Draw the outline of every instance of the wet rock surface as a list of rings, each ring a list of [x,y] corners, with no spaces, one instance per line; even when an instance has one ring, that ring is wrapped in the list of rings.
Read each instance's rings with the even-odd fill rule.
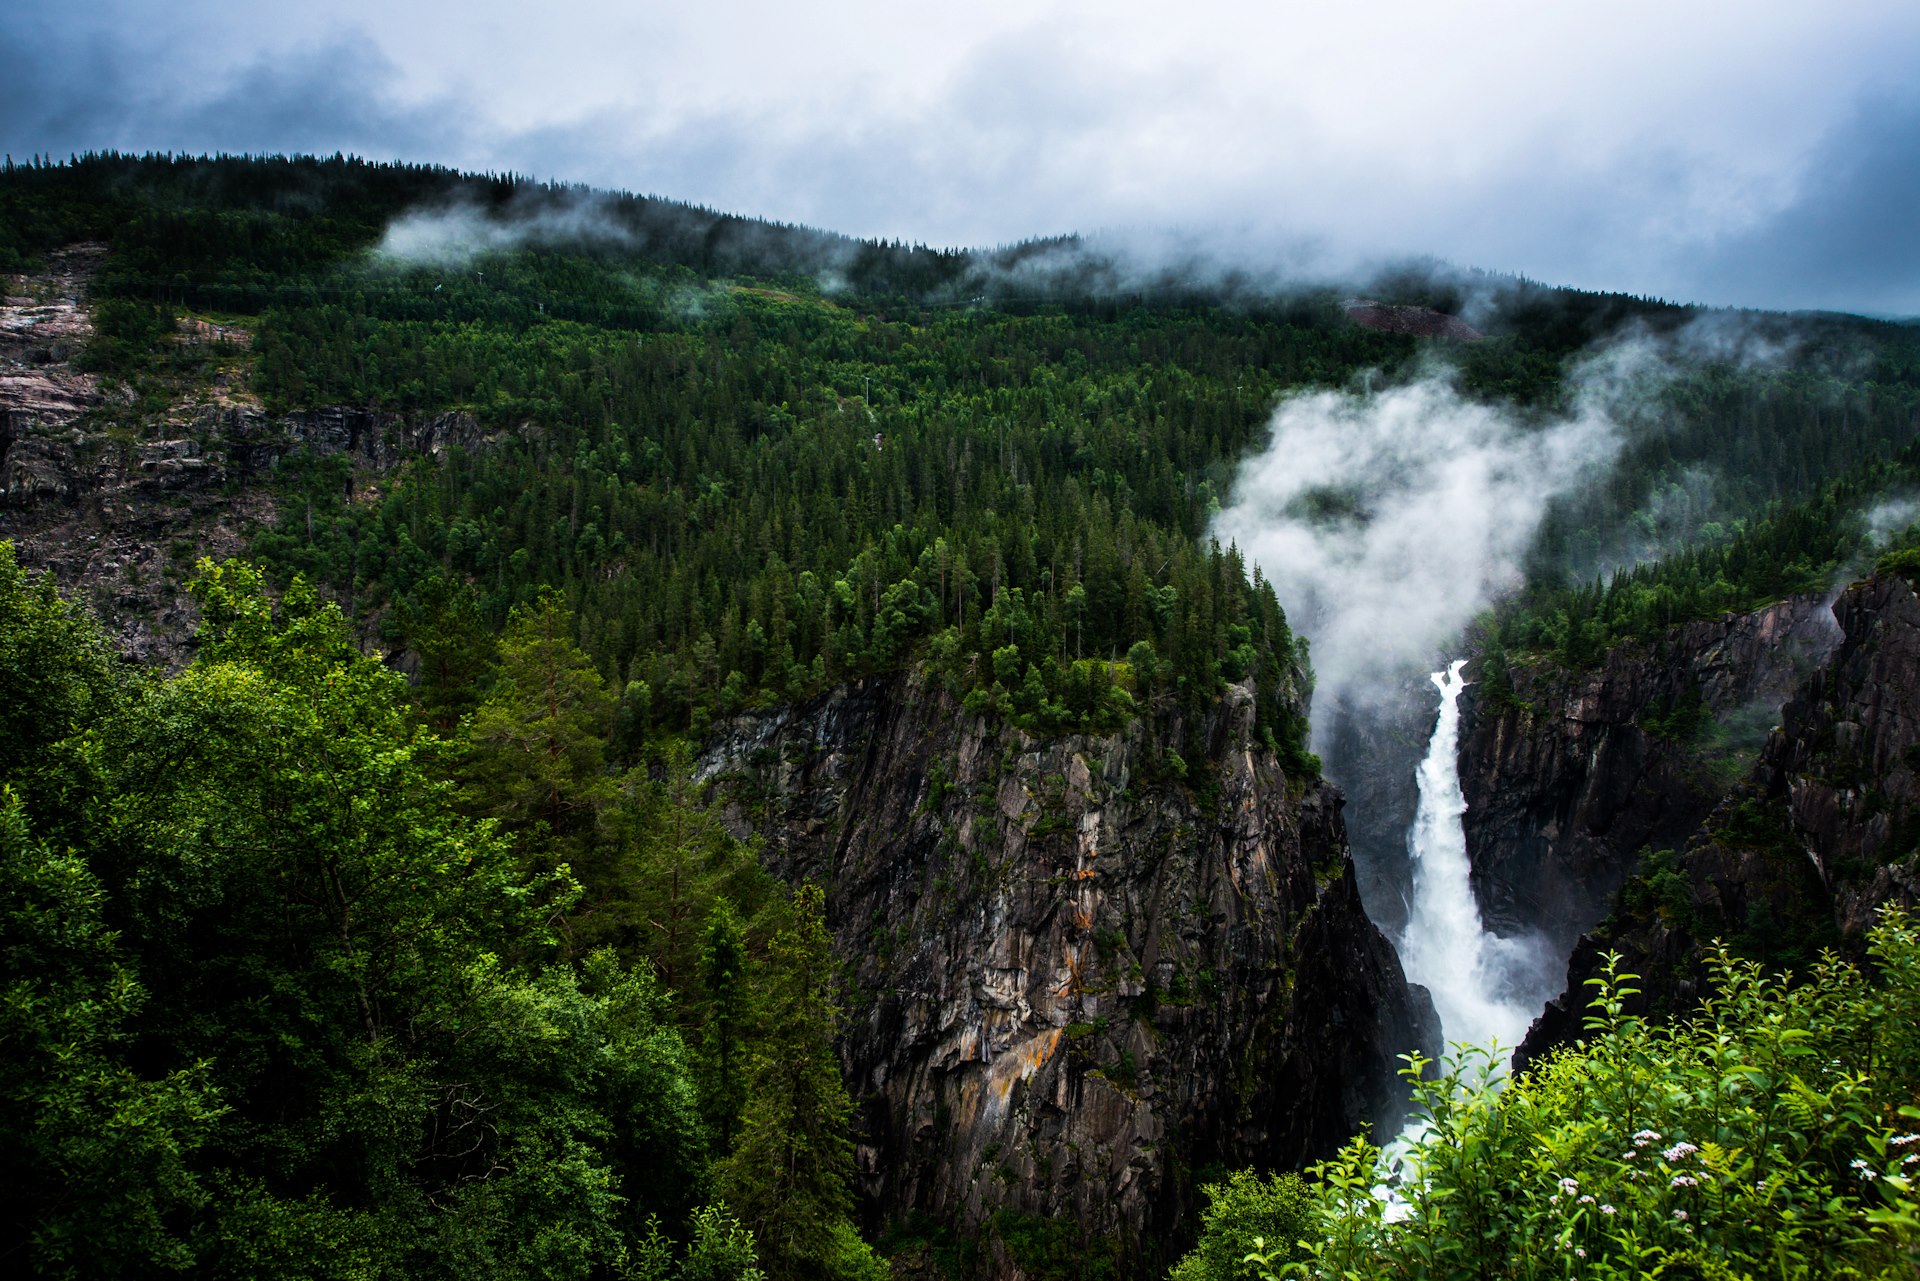
[[[1857,955],[1878,909],[1886,903],[1913,906],[1920,898],[1920,601],[1909,581],[1892,575],[1852,585],[1832,605],[1841,638],[1826,664],[1809,676],[1788,702],[1749,775],[1724,793],[1675,855],[1627,884],[1608,919],[1580,939],[1569,968],[1569,993],[1549,1007],[1530,1033],[1522,1054],[1531,1058],[1579,1034],[1586,980],[1602,972],[1608,952],[1620,953],[1622,970],[1639,975],[1637,1008],[1657,1013],[1681,1012],[1703,992],[1706,952],[1716,939],[1771,969],[1803,969],[1827,946]]]
[[[1362,911],[1334,788],[1290,778],[1253,738],[1251,694],[1232,688],[1207,725],[1206,783],[1193,789],[1154,772],[1156,733],[1137,722],[1121,734],[1035,738],[967,714],[924,676],[859,683],[805,705],[726,723],[699,766],[727,803],[730,826],[764,840],[763,858],[780,876],[825,884],[837,949],[848,966],[851,1014],[841,1049],[860,1114],[860,1190],[874,1227],[921,1212],[959,1231],[987,1235],[1006,1218],[1066,1220],[1085,1244],[1129,1265],[1161,1265],[1195,1225],[1196,1174],[1212,1165],[1290,1166],[1336,1147],[1363,1121],[1392,1124],[1402,1099],[1395,1055],[1438,1041],[1429,1000],[1405,983],[1396,956]]]
[[[1750,764],[1793,687],[1824,660],[1839,638],[1824,598],[1803,595],[1752,613],[1685,624],[1650,646],[1620,646],[1594,671],[1574,674],[1553,666],[1512,669],[1513,700],[1493,706],[1471,685],[1463,697],[1461,772],[1476,897],[1489,928],[1506,935],[1539,931],[1561,957],[1606,914],[1615,894],[1646,848],[1682,844]]]

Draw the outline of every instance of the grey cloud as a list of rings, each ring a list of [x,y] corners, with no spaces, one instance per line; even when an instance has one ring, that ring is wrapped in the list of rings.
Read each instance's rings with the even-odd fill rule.
[[[470,59],[478,37],[446,53],[424,36],[385,34],[395,55],[351,27],[279,54],[262,53],[268,23],[237,30],[203,0],[186,0],[177,20],[134,0],[57,19],[24,5],[0,11],[0,146],[18,155],[98,148],[346,151],[596,183],[860,235],[951,245],[992,243],[1091,228],[1181,226],[1182,233],[1111,233],[1106,240],[1162,241],[1151,261],[1170,261],[1169,239],[1205,242],[1210,260],[1251,262],[1254,274],[1350,272],[1370,259],[1425,252],[1544,280],[1717,303],[1920,311],[1920,106],[1908,101],[1864,110],[1811,157],[1801,195],[1737,235],[1715,237],[1725,206],[1761,200],[1749,175],[1724,173],[1686,144],[1686,124],[1593,148],[1565,132],[1576,105],[1542,103],[1538,127],[1514,126],[1476,151],[1469,125],[1435,134],[1461,151],[1454,169],[1429,164],[1388,136],[1345,141],[1322,114],[1353,105],[1246,93],[1258,59],[1213,66],[1187,53],[1118,64],[1090,51],[1089,31],[1056,14],[982,34],[908,93],[821,65],[788,102],[779,93],[709,97],[704,111],[675,100],[658,73],[669,46],[649,44],[628,82],[560,96],[542,119],[515,118]],[[328,31],[325,15],[306,15],[304,30]]]
[[[1870,101],[1829,137],[1808,165],[1800,196],[1761,226],[1710,248],[1692,275],[1698,289],[1722,297],[1765,305],[1811,308],[1845,308],[1890,315],[1920,315],[1920,98]]]
[[[351,32],[287,55],[246,57],[217,79],[201,77],[183,42],[168,36],[141,47],[108,30],[62,26],[34,14],[17,12],[0,18],[0,146],[16,156],[39,152],[59,156],[86,150],[358,153],[375,158],[453,160],[468,149],[469,137],[460,123],[473,117],[458,101],[405,104],[398,97],[399,70],[366,36]]]

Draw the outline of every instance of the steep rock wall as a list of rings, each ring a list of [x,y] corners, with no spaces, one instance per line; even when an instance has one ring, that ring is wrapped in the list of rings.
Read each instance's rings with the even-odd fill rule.
[[[1858,942],[1882,903],[1912,905],[1920,894],[1920,598],[1906,577],[1890,575],[1854,586],[1836,601],[1834,612],[1845,638],[1829,667],[1814,676],[1785,709],[1782,728],[1771,736],[1753,780],[1764,796],[1785,800],[1791,829],[1833,899],[1834,925],[1846,943]]]
[[[1512,669],[1513,701],[1492,705],[1471,685],[1464,697],[1461,769],[1475,892],[1488,925],[1500,933],[1542,932],[1562,957],[1601,919],[1644,848],[1681,844],[1750,764],[1781,704],[1801,678],[1823,660],[1839,637],[1823,598],[1803,595],[1752,613],[1677,626],[1653,646],[1619,646],[1596,670],[1576,674],[1548,665]]]
[[[1402,1105],[1394,1056],[1438,1041],[1430,1000],[1407,985],[1391,948],[1363,914],[1345,844],[1337,791],[1317,781],[1290,780],[1252,734],[1252,697],[1235,687],[1207,724],[1208,753],[1194,789],[1155,772],[1155,732],[1137,722],[1122,734],[1037,739],[968,714],[924,676],[859,683],[802,706],[729,722],[701,762],[740,835],[757,834],[776,873],[824,883],[837,947],[849,970],[853,1009],[841,1050],[861,1116],[860,1187],[874,1225],[921,1212],[961,1232],[987,1236],[1008,1217],[1070,1221],[1092,1249],[1129,1267],[1159,1264],[1194,1221],[1195,1174],[1213,1163],[1287,1166],[1332,1149],[1367,1119],[1391,1125]]]
[[[1879,906],[1920,902],[1920,598],[1906,578],[1890,575],[1850,586],[1832,606],[1842,638],[1826,665],[1811,675],[1788,703],[1749,777],[1722,797],[1678,855],[1626,884],[1609,918],[1581,940],[1570,965],[1569,994],[1583,992],[1584,980],[1600,972],[1609,950],[1622,954],[1624,970],[1640,975],[1640,1007],[1658,1013],[1681,1011],[1700,994],[1705,949],[1716,938],[1771,967],[1803,967],[1825,946],[1857,952]],[[1581,1001],[1570,994],[1548,1008],[1529,1035],[1525,1050],[1529,1058],[1578,1033]]]

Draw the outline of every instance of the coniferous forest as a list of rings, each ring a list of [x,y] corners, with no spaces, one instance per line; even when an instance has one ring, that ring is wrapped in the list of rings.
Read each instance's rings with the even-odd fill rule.
[[[431,433],[435,447],[370,465],[364,448],[289,448],[222,483],[266,498],[237,558],[175,542],[165,574],[198,614],[192,642],[171,668],[128,662],[104,624],[112,594],[63,583],[0,539],[0,1119],[0,1257],[24,1276],[872,1278],[907,1255],[959,1279],[987,1257],[925,1224],[875,1223],[855,1199],[856,1117],[837,1052],[853,1003],[823,885],[774,877],[696,767],[703,746],[733,719],[910,672],[986,722],[1038,741],[1136,731],[1151,742],[1159,781],[1206,801],[1213,711],[1236,685],[1251,697],[1251,737],[1299,788],[1321,770],[1307,737],[1313,658],[1263,574],[1211,527],[1283,395],[1444,377],[1466,397],[1542,425],[1578,402],[1591,353],[1624,335],[1669,340],[1705,314],[1679,305],[1418,265],[1366,282],[1390,303],[1451,313],[1492,296],[1483,339],[1452,345],[1353,324],[1333,287],[1272,288],[1187,267],[1129,270],[1071,237],[971,253],[856,240],[647,198],[352,159],[96,156],[0,171],[0,271],[29,280],[69,245],[105,247],[85,290],[92,334],[71,359],[104,389],[81,425],[127,447],[177,429],[169,414],[217,378],[265,420],[310,424],[345,406],[372,425]],[[1620,973],[1597,986],[1585,1043],[1502,1090],[1467,1056],[1407,1082],[1428,1117],[1428,1184],[1397,1207],[1375,1196],[1367,1139],[1299,1174],[1196,1171],[1209,1203],[1181,1240],[1157,1243],[1185,1281],[1261,1276],[1907,1276],[1917,1260],[1914,926],[1889,913],[1865,950],[1788,981],[1727,952],[1692,1020],[1643,1020]],[[1882,570],[1910,574],[1920,534],[1869,517],[1920,482],[1920,329],[1855,317],[1732,317],[1793,341],[1791,358],[1754,365],[1695,351],[1641,401],[1610,472],[1550,506],[1521,587],[1472,628],[1488,695],[1511,698],[1515,668],[1590,670],[1616,647]],[[1010,1256],[1032,1277],[1112,1276],[1111,1263],[1008,1233]],[[442,240],[397,250],[389,230],[413,216]]]

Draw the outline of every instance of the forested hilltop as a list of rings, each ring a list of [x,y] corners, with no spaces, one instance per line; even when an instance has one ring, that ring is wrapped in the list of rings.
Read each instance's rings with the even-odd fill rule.
[[[1299,655],[1272,596],[1230,550],[1207,547],[1208,522],[1283,391],[1425,373],[1433,348],[1349,323],[1330,290],[1265,291],[1205,263],[1132,268],[1064,239],[979,254],[869,243],[641,198],[357,160],[99,158],[0,174],[0,266],[84,239],[111,244],[90,285],[97,329],[87,360],[132,399],[94,411],[108,426],[139,436],[220,354],[176,339],[194,318],[245,345],[247,388],[270,415],[348,405],[410,421],[459,412],[476,424],[459,447],[356,486],[352,455],[291,457],[277,469],[280,520],[251,546],[280,583],[301,572],[427,663],[428,693],[449,718],[470,703],[484,637],[544,585],[561,589],[577,614],[580,639],[639,727],[700,733],[716,713],[803,695],[922,655],[985,705],[1035,728],[1112,724],[1159,697],[1204,707],[1224,681],[1260,674],[1261,730],[1295,751]],[[1846,318],[1735,318],[1754,343],[1698,345],[1655,396],[1607,483],[1557,504],[1540,539],[1533,581],[1739,533],[1739,521],[1908,443],[1920,394],[1920,333]],[[1544,414],[1574,399],[1580,358],[1621,333],[1676,334],[1702,316],[1669,304],[1412,269],[1370,283],[1401,301],[1458,309],[1473,288],[1494,299],[1485,341],[1451,346],[1442,359],[1469,394]],[[1754,367],[1754,346],[1790,353]]]
[[[898,834],[939,821],[922,913],[951,926],[967,896],[1013,879],[984,843],[1034,851],[1033,884],[1056,896],[1102,877],[1065,819],[1174,798],[1161,864],[1224,839],[1235,786],[1320,839],[1288,890],[1317,905],[1352,889],[1337,808],[1305,736],[1312,663],[1268,581],[1209,530],[1283,396],[1439,378],[1524,424],[1548,424],[1590,393],[1597,357],[1635,343],[1661,352],[1661,374],[1621,401],[1622,453],[1602,479],[1551,505],[1522,590],[1476,625],[1488,694],[1514,701],[1513,666],[1588,669],[1613,645],[1827,585],[1856,568],[1911,569],[1920,329],[1848,317],[1736,315],[1421,265],[1334,287],[1278,283],[1202,261],[1145,264],[1071,236],[976,252],[868,242],[653,199],[356,159],[93,156],[0,168],[0,271],[10,278],[1,351],[0,616],[0,963],[5,969],[5,1255],[47,1275],[865,1277],[885,1269],[855,1222],[895,1257],[957,1278],[1015,1264],[1030,1277],[1090,1277],[1177,1253],[1192,1237],[1186,1199],[1219,1168],[1174,1170],[1163,1198],[1181,1236],[1096,1248],[1069,1223],[991,1209],[992,1241],[960,1241],[946,1222],[881,1222],[853,1194],[861,1170],[836,1041],[873,997],[846,989],[834,940],[868,929],[881,966],[910,967],[916,943],[896,921],[838,922],[823,880],[775,879],[752,840],[786,756],[704,786],[702,749],[801,704],[826,724],[849,687],[899,681],[1038,797],[954,791],[945,761],[923,770]],[[1185,940],[1225,918],[1194,873],[1135,919],[1066,912],[1061,1052],[1119,1108],[1141,1102],[1148,1048],[1230,1006]],[[1354,322],[1345,298],[1472,316],[1479,339],[1439,342]],[[1773,992],[1731,972],[1726,1018],[1768,1055]],[[124,662],[109,631],[148,615],[175,629],[156,669]],[[1815,1088],[1887,1121],[1907,1077],[1870,1087],[1821,1076]],[[1420,1245],[1324,1195],[1317,1213],[1413,1256]],[[1910,1240],[1863,1228],[1837,1215],[1878,1266]],[[1861,1038],[1868,980],[1845,977],[1845,1042]],[[1231,1197],[1272,1210],[1242,1183],[1221,1186],[1215,1225],[1239,1232]],[[1327,521],[1354,519],[1365,495],[1316,495]],[[1006,1183],[1015,1154],[991,1151],[967,1177]],[[1609,1034],[1645,1057],[1652,1033],[1612,1018]],[[1274,1222],[1295,1231],[1306,1193],[1286,1187]],[[1569,1068],[1538,1097],[1579,1112]],[[1911,930],[1899,925],[1879,945],[1910,969]],[[1559,1227],[1526,1219],[1509,1239],[1538,1244]],[[1296,916],[1256,924],[1292,942]]]

